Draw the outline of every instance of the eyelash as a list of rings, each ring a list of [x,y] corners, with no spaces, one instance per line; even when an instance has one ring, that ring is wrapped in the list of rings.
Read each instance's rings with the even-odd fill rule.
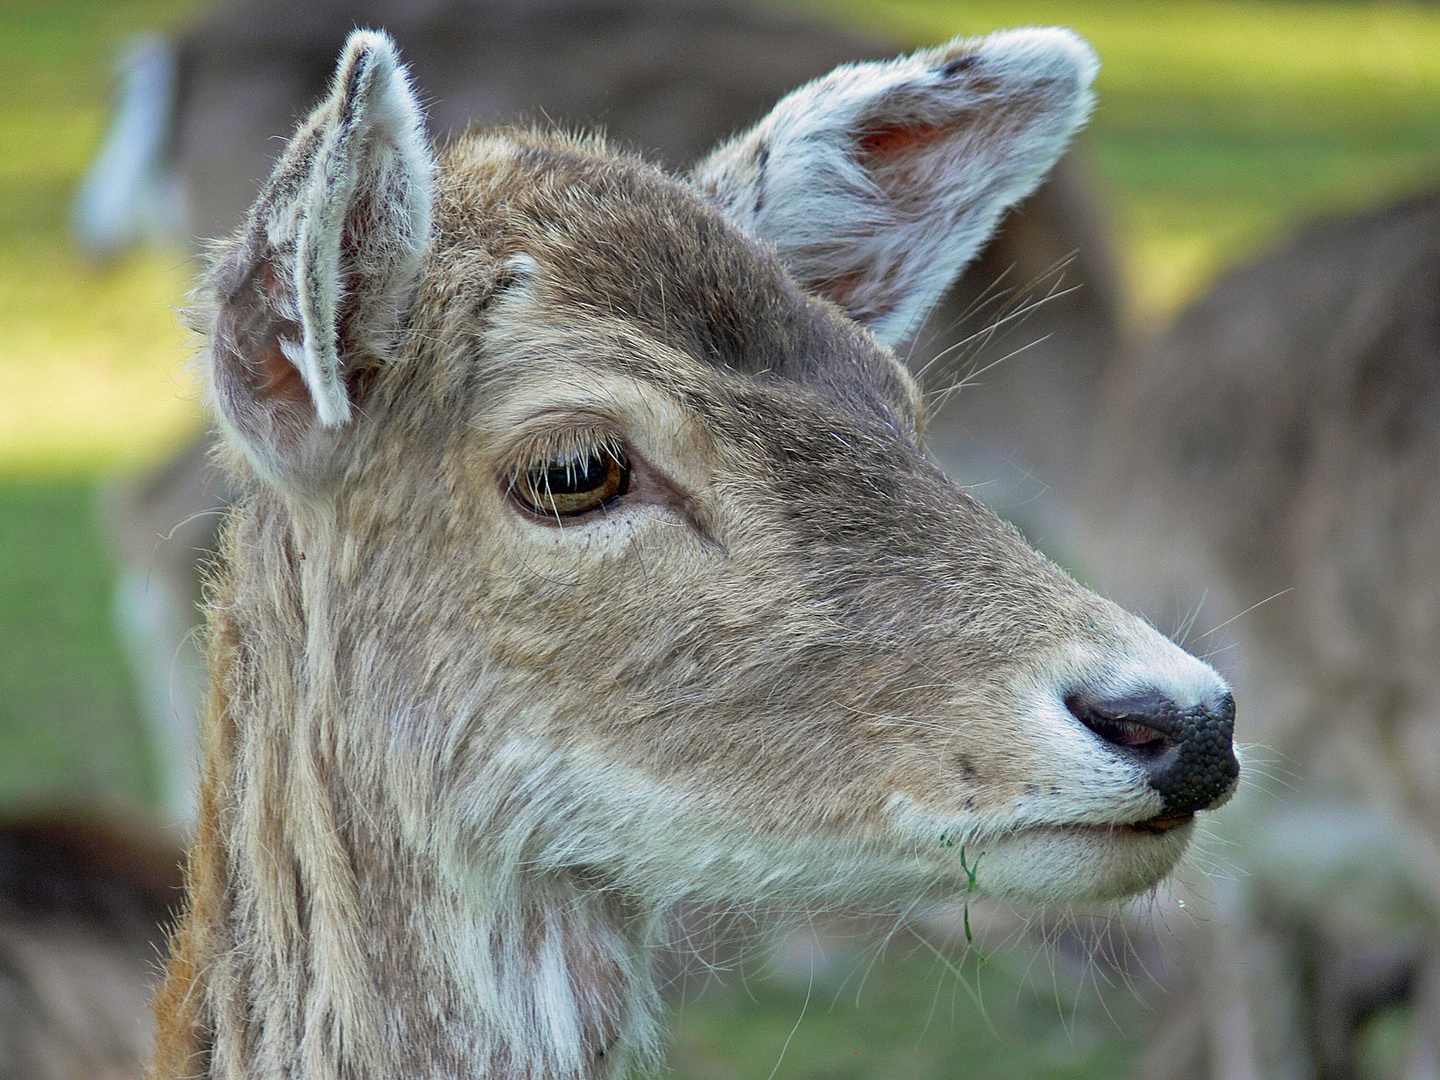
[[[548,444],[533,446],[525,456],[527,464],[513,468],[509,475],[508,494],[521,507],[542,518],[553,520],[579,517],[599,509],[627,493],[633,484],[633,470],[623,447],[611,436],[572,432]]]

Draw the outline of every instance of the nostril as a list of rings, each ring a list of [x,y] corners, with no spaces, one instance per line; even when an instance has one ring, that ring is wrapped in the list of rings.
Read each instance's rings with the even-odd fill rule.
[[[1067,708],[1080,722],[1104,741],[1113,745],[1154,755],[1162,753],[1171,745],[1174,725],[1168,722],[1167,713],[1176,707],[1158,696],[1145,696],[1102,703],[1075,693],[1066,699]]]
[[[1228,693],[1217,702],[1185,709],[1163,693],[1153,692],[1121,698],[1103,698],[1084,693],[1072,694],[1064,700],[1071,714],[1099,738],[1142,766],[1150,776],[1150,786],[1162,796],[1164,814],[1188,813],[1214,806],[1233,790],[1240,769],[1233,748],[1234,701]]]

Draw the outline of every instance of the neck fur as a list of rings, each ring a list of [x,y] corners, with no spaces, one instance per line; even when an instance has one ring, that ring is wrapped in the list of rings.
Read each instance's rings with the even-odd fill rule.
[[[445,805],[435,760],[406,759],[381,733],[446,721],[375,705],[394,695],[350,693],[342,674],[307,657],[345,655],[332,640],[316,651],[317,618],[296,552],[259,528],[251,548],[286,561],[295,573],[236,574],[220,586],[211,614],[213,686],[199,833],[191,864],[191,907],[177,935],[168,981],[160,997],[160,1053],[153,1077],[306,1078],[471,1077],[598,1080],[653,1061],[658,995],[645,958],[659,919],[580,869],[530,866],[518,825],[491,836],[515,796],[516,780],[498,769],[485,813]],[[513,822],[534,816],[514,806]]]

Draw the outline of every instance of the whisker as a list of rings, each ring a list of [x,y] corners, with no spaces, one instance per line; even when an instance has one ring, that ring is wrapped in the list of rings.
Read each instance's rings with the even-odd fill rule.
[[[1202,639],[1230,625],[1239,619],[1253,612],[1264,605],[1289,593],[1295,591],[1293,586],[1281,590],[1250,606],[1224,622],[1201,634],[1196,640]]]

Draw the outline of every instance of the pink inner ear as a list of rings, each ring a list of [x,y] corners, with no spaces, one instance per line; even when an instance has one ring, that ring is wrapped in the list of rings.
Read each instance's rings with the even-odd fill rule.
[[[862,272],[857,269],[846,273],[810,282],[810,288],[843,308],[852,310],[852,299],[862,280]]]
[[[950,131],[949,127],[937,125],[905,125],[893,124],[867,130],[859,135],[856,142],[858,152],[865,157],[887,157],[906,154],[923,149],[943,137]]]
[[[837,304],[862,325],[872,326],[890,314],[896,308],[891,293],[883,288],[877,288],[874,273],[868,268],[859,268],[849,272],[810,282],[810,286],[815,292]]]
[[[309,390],[299,370],[284,352],[280,341],[284,334],[298,340],[302,332],[299,325],[290,320],[277,318],[272,314],[279,306],[283,289],[273,263],[267,258],[256,267],[255,282],[262,296],[259,309],[251,309],[257,320],[246,328],[239,343],[241,351],[249,355],[248,381],[255,396],[260,399],[280,403],[291,408],[309,406],[311,402]]]
[[[283,352],[279,338],[275,335],[259,353],[257,365],[259,378],[255,390],[258,397],[272,401],[281,401],[293,407],[308,406],[310,402],[309,391],[299,371]]]

